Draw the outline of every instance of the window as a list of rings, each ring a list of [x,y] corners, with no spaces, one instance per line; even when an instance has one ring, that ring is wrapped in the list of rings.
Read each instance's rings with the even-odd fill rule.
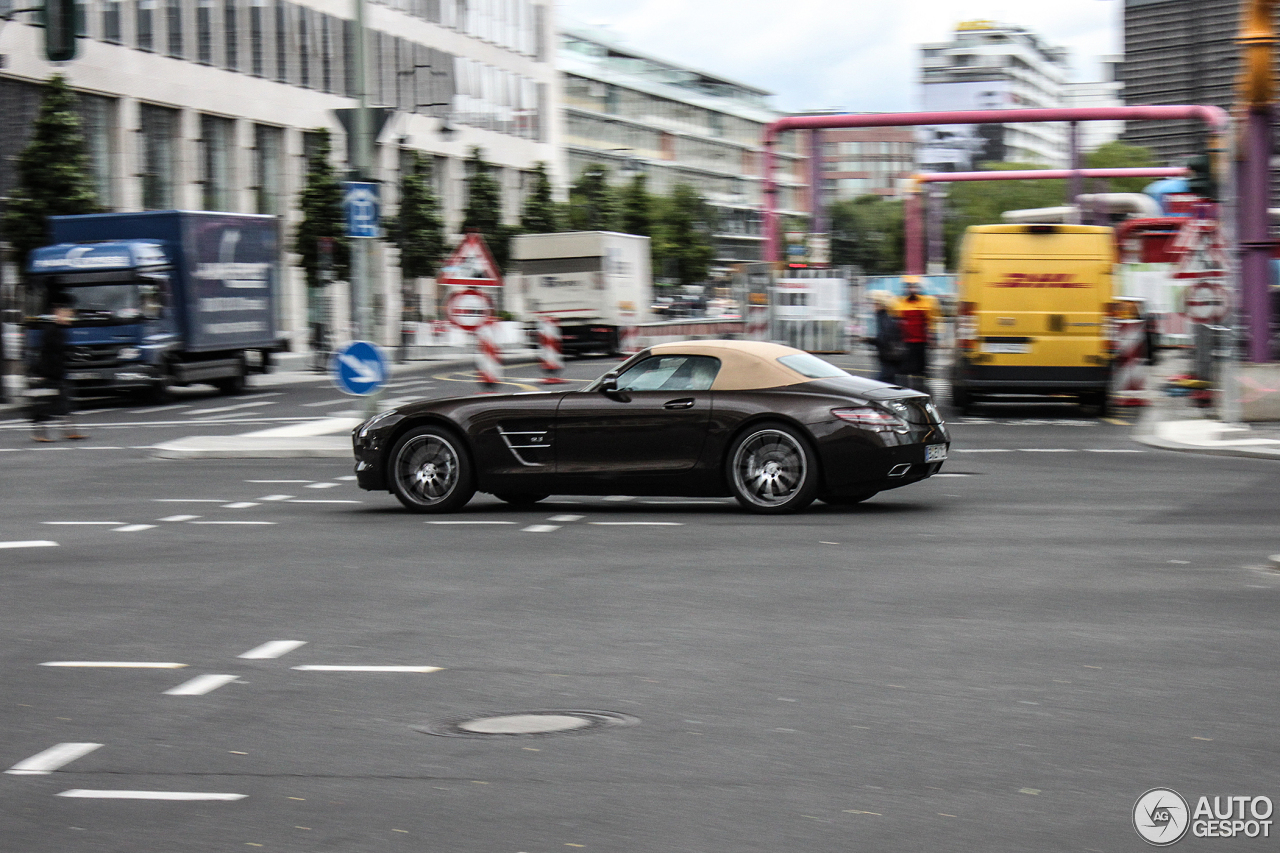
[[[79,97],[83,124],[83,128],[91,173],[100,206],[108,208],[112,207],[113,197],[111,176],[116,122],[116,100],[109,98],[81,93]]]
[[[310,10],[305,7],[299,7],[297,20],[298,32],[298,44],[299,80],[302,87],[311,87],[311,56]]]
[[[174,58],[184,58],[182,7],[182,0],[166,0],[167,38],[167,55]]]
[[[250,73],[261,78],[265,73],[264,12],[264,0],[252,0],[249,10],[250,52]]]
[[[321,67],[321,88],[323,92],[334,93],[334,87],[332,61],[333,51],[331,34],[332,26],[331,16],[322,13],[318,17]]]
[[[648,358],[628,370],[617,379],[617,390],[622,391],[709,391],[721,366],[718,359],[706,356],[673,355]]]
[[[277,0],[275,8],[276,40],[276,61],[275,78],[278,82],[285,83],[289,82],[288,67],[289,47],[288,43],[289,29],[289,17],[290,5],[282,0]]]
[[[105,0],[102,15],[102,24],[103,40],[107,42],[121,44],[121,19],[120,0]]]
[[[231,196],[235,122],[231,119],[202,114],[201,121],[202,208],[206,210],[231,210],[234,206]]]
[[[238,18],[236,0],[225,0],[224,4],[225,62],[225,67],[229,70],[235,71],[239,70],[239,43]]]
[[[173,207],[173,175],[175,171],[174,147],[178,123],[178,110],[147,104],[141,104],[139,118],[139,133],[141,137],[139,173],[142,181],[142,205],[144,209],[165,209]]]
[[[136,47],[141,50],[150,51],[154,50],[154,23],[156,0],[137,0],[135,21],[136,29]]]
[[[283,212],[281,202],[283,132],[281,128],[267,125],[254,125],[254,174],[255,212],[262,214],[279,214]]]
[[[204,64],[213,64],[213,23],[212,18],[214,0],[197,0],[196,18],[197,30],[197,62]]]

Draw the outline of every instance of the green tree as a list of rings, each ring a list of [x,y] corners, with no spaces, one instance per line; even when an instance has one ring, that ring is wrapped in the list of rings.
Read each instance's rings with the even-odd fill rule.
[[[647,175],[638,172],[620,192],[621,220],[620,225],[623,233],[645,236],[652,236],[653,228],[653,200],[647,189]]]
[[[92,213],[101,211],[91,176],[81,121],[76,109],[77,98],[62,75],[54,75],[44,84],[42,98],[29,142],[17,159],[15,186],[7,203],[2,224],[4,235],[14,249],[14,261],[24,270],[29,253],[48,242],[48,216]]]
[[[482,150],[476,145],[468,161],[470,176],[467,180],[468,190],[468,199],[462,226],[464,230],[476,230],[481,234],[500,269],[506,270],[509,257],[509,239],[513,230],[502,224],[501,187],[492,173],[492,166],[484,159]]]
[[[1148,167],[1157,165],[1155,158],[1150,150],[1141,146],[1132,145],[1118,141],[1111,141],[1085,156],[1084,165],[1088,168],[1131,168]],[[1140,192],[1155,179],[1149,177],[1109,178],[1109,190],[1115,192]]]
[[[714,211],[691,185],[680,183],[673,188],[670,195],[659,200],[653,247],[654,262],[658,272],[667,277],[676,279],[680,285],[698,284],[706,281],[714,254],[712,239],[715,227]]]
[[[573,230],[584,231],[617,231],[617,206],[614,192],[608,182],[608,168],[600,164],[589,164],[570,189],[570,224]]]
[[[317,128],[314,132],[315,142],[308,159],[304,188],[299,198],[299,208],[303,217],[297,228],[293,249],[300,257],[308,287],[315,288],[326,284],[322,276],[319,242],[320,238],[330,238],[333,242],[333,271],[337,279],[347,279],[349,268],[349,247],[345,232],[345,219],[342,205],[343,191],[330,161],[331,151],[330,133],[327,129]]]
[[[560,231],[560,210],[553,198],[551,184],[546,171],[545,163],[537,162],[533,172],[533,188],[526,199],[520,224],[521,230],[525,233],[554,233]]]
[[[446,251],[444,228],[438,202],[431,185],[432,165],[420,152],[414,151],[409,169],[401,177],[399,214],[385,223],[391,241],[400,248],[400,264],[404,278],[420,278],[434,275]]]
[[[888,200],[876,195],[867,195],[853,199],[836,202],[827,209],[830,217],[832,263],[838,265],[857,265],[866,275],[888,275],[900,273],[905,268],[903,205],[901,201]]]

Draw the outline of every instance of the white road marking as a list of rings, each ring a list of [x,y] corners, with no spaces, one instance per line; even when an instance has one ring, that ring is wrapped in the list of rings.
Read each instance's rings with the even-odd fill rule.
[[[0,542],[0,549],[30,548],[35,547],[57,547],[59,543],[48,540],[27,540],[25,541],[14,541]]]
[[[277,494],[260,497],[256,500],[261,501],[280,501],[287,500],[293,497],[293,495]]]
[[[323,407],[327,407],[351,403],[348,399],[339,399],[337,400],[330,400],[301,404],[301,407],[309,407],[314,408]]]
[[[282,396],[283,392],[254,392],[248,396],[250,396],[255,399],[278,396]]]
[[[973,475],[965,473],[939,473],[939,474],[932,475],[936,478],[945,478],[968,477]]]
[[[272,405],[277,404],[273,401],[268,402],[249,402],[227,406],[212,408],[198,409],[185,413],[184,416],[202,416],[215,413],[254,408],[260,406]]]
[[[333,479],[340,481],[356,481],[357,477],[354,475],[344,475]]]
[[[232,801],[244,799],[247,795],[234,793],[177,792],[173,791],[146,791],[71,789],[60,793],[56,796],[78,798],[123,799],[188,801]]]
[[[104,445],[100,446],[82,446],[81,449],[86,450],[121,450],[126,448],[119,446],[113,446]]]
[[[277,658],[306,644],[306,641],[284,640],[276,640],[267,642],[238,656],[242,659],[272,659]]]
[[[71,762],[101,747],[100,743],[60,743],[16,764],[4,772],[16,775],[46,775]]]
[[[1013,450],[1001,448],[951,448],[950,453],[1000,453],[1013,452]]]
[[[129,410],[125,413],[134,414],[151,413],[163,411],[175,411],[177,410],[191,408],[193,404],[181,404],[177,405],[168,405],[155,407],[151,407],[133,410]]]
[[[364,502],[362,500],[350,499],[333,499],[329,500],[317,499],[291,499],[286,502],[294,503],[315,504],[359,504]]]
[[[224,504],[222,508],[242,509],[261,505],[260,504],[252,501],[240,501]]]
[[[1058,448],[1019,448],[1020,452],[1060,453],[1064,453],[1079,452],[1075,449]]]
[[[564,515],[558,515],[550,517],[546,520],[554,522],[563,522],[563,523],[580,521],[585,517],[581,515],[566,514]]]
[[[263,521],[252,521],[230,520],[220,521],[212,520],[206,521],[192,521],[188,523],[196,525],[275,525],[277,522]]]
[[[137,532],[145,530],[154,529],[156,525],[146,524],[131,524],[115,528],[113,532]]]
[[[132,668],[155,669],[174,669],[188,667],[186,663],[166,662],[128,662],[106,661],[53,661],[39,664],[40,666],[57,667],[96,668]]]
[[[684,526],[684,523],[668,522],[646,521],[627,521],[623,522],[587,522],[590,524],[600,526]]]
[[[227,503],[227,499],[152,499],[156,502],[174,502],[181,503],[186,502],[209,503],[218,503],[220,504]]]
[[[164,522],[185,522],[200,518],[200,516],[194,515],[179,514],[166,517],[157,520]]]
[[[330,416],[332,417],[317,418],[244,434],[245,436],[260,437],[306,437],[344,433],[348,433],[361,422],[361,418]]]
[[[125,523],[116,521],[46,521],[41,524],[52,525],[83,526],[117,526]]]
[[[162,692],[166,695],[204,695],[237,679],[238,675],[204,674],[191,679],[173,688]]]
[[[427,673],[441,671],[442,667],[426,666],[396,666],[356,665],[301,665],[292,667],[293,670],[306,671],[347,672],[398,672]]]
[[[426,521],[425,524],[442,525],[513,525],[517,522],[509,521],[486,520],[474,521],[454,521],[445,520],[441,521]]]
[[[1085,452],[1102,453],[1146,453],[1147,451],[1139,449],[1086,449]]]
[[[265,484],[282,484],[287,483],[291,484],[304,483],[309,483],[314,481],[299,479],[268,479],[264,480],[260,479],[251,479],[243,481],[248,483]]]
[[[260,416],[261,412],[238,412],[234,414],[229,414],[215,415],[191,420],[191,424],[218,424],[226,422],[233,422],[240,423],[242,418],[252,418]]]
[[[0,448],[0,452],[20,452],[23,450],[34,450],[37,448]]]
[[[530,525],[522,529],[522,532],[543,533],[548,533],[560,529],[559,525],[539,524]]]
[[[305,486],[306,488],[319,489],[324,489],[336,487],[340,484],[333,482],[315,482]]]
[[[603,497],[605,501],[631,501],[635,499],[634,496],[615,495]]]

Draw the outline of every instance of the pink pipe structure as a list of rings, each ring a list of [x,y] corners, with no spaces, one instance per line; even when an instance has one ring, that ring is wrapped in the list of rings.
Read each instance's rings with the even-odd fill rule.
[[[915,184],[972,181],[1001,181],[1005,180],[1148,177],[1181,177],[1190,173],[1186,167],[1127,167],[1123,168],[1084,168],[1076,170],[992,170],[976,172],[951,172],[923,173],[912,176]],[[912,188],[904,201],[906,273],[918,275],[926,273],[927,253],[922,251],[922,227],[923,206],[918,199],[919,193]]]
[[[778,259],[776,184],[774,177],[775,156],[774,147],[778,134],[788,130],[904,126],[922,126],[952,124],[1000,124],[1063,121],[1067,122],[1101,120],[1200,120],[1214,133],[1223,134],[1229,126],[1229,115],[1218,107],[1203,105],[1171,105],[1167,106],[1143,106],[961,111],[784,117],[766,126],[763,134],[765,210],[765,260],[772,262]]]

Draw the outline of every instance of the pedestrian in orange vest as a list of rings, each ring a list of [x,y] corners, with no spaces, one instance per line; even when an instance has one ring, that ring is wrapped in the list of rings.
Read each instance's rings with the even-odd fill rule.
[[[899,369],[899,383],[930,394],[927,380],[929,373],[929,351],[936,339],[936,328],[942,315],[937,301],[933,296],[923,295],[918,276],[904,276],[905,294],[893,303],[891,312],[898,321],[905,353]]]

